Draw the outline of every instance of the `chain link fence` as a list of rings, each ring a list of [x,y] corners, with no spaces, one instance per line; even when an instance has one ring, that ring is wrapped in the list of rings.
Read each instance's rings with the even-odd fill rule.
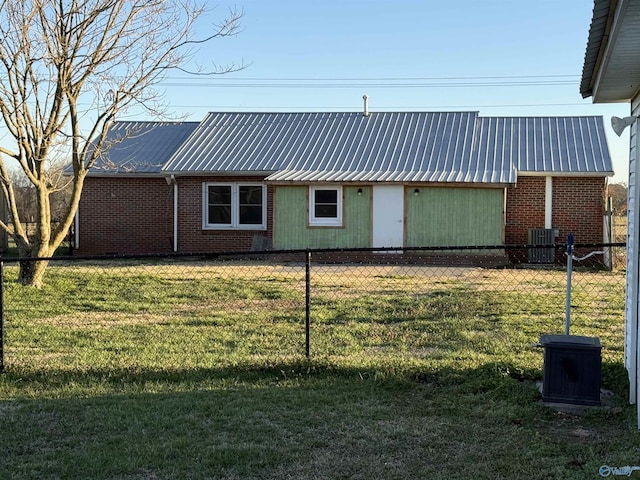
[[[570,318],[566,319],[567,267],[564,246],[547,246],[553,263],[531,263],[533,246],[457,247],[403,250],[343,250],[231,253],[213,255],[121,258],[51,258],[42,289],[27,288],[17,283],[19,259],[5,259],[2,263],[2,367],[17,369],[63,371],[102,369],[169,369],[190,366],[237,365],[256,361],[278,363],[311,359],[329,364],[338,361],[359,366],[385,362],[466,361],[470,354],[495,358],[539,355],[535,345],[542,334],[562,334],[569,319],[572,334],[601,337],[604,360],[618,361],[622,358],[625,296],[625,244],[575,245],[572,275]]]

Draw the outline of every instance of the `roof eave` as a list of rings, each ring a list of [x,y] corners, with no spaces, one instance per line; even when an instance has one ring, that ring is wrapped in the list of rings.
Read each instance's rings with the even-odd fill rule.
[[[414,187],[456,187],[503,188],[515,185],[515,182],[442,182],[435,181],[433,182],[425,181],[401,181],[375,180],[347,181],[343,182],[337,181],[279,180],[266,180],[267,184],[275,186],[296,185],[331,184],[337,184],[345,186],[360,186],[383,185],[402,185]]]
[[[590,27],[580,87],[580,92],[583,98],[587,98],[593,96],[602,68],[602,62],[605,57],[605,52],[609,45],[611,28],[617,8],[618,0],[595,0],[594,4],[592,21]],[[597,12],[607,9],[607,15],[605,20],[597,16]],[[601,32],[597,32],[602,26],[604,21],[604,27]]]
[[[614,171],[598,172],[559,172],[537,171],[518,171],[518,176],[537,177],[610,177],[615,175]]]
[[[637,40],[634,32],[640,28],[639,3],[635,0],[595,0],[594,11],[587,44],[580,88],[580,92],[583,98],[592,97],[593,103],[612,103],[629,102],[640,93],[640,72],[635,55]]]
[[[272,171],[183,171],[177,170],[173,171],[167,170],[163,170],[161,173],[165,176],[173,175],[176,177],[196,177],[219,176],[239,177],[246,176],[267,176],[276,172]]]
[[[167,176],[161,172],[143,172],[145,173],[135,172],[88,172],[86,177],[99,178],[159,178],[163,178]]]

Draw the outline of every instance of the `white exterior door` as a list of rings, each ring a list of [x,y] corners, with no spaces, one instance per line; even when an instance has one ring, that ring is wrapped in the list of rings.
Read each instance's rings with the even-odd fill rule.
[[[402,247],[404,236],[404,186],[387,185],[373,186],[373,216],[372,237],[373,247]]]

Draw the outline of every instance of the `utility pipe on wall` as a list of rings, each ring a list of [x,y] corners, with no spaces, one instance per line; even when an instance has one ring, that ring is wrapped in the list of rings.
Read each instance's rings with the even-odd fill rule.
[[[173,247],[173,251],[175,254],[178,250],[178,187],[177,182],[175,177],[172,173],[166,182],[173,186]]]
[[[552,222],[553,200],[553,182],[551,176],[547,176],[545,182],[545,229],[549,229],[553,228]]]
[[[79,245],[79,207],[76,211],[74,218],[74,249],[78,249]]]

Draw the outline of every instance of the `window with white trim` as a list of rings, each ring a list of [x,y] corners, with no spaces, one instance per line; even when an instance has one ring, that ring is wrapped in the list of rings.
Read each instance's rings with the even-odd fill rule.
[[[203,188],[203,229],[243,229],[266,230],[266,188],[263,184],[251,183],[204,183]]]
[[[329,187],[323,186],[311,186],[309,193],[309,224],[312,226],[342,226],[342,186]]]

